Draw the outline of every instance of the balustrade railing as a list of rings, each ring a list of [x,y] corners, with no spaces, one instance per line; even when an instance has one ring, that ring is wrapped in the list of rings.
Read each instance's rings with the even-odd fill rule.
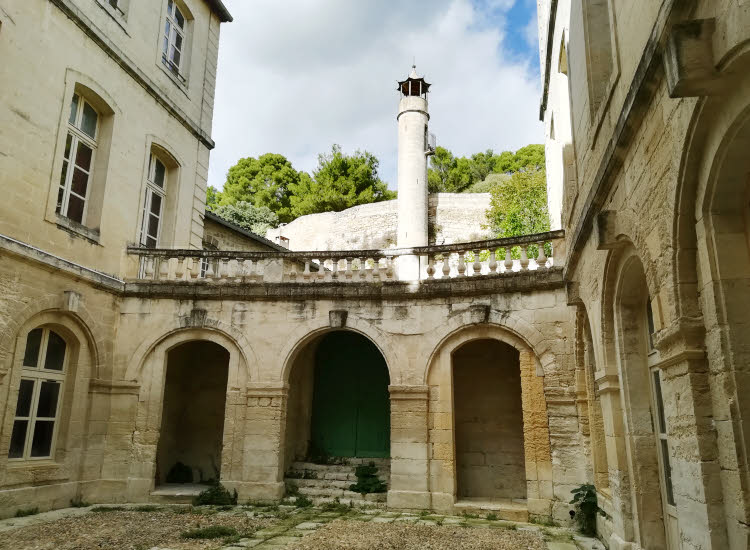
[[[257,252],[206,250],[177,250],[130,247],[127,252],[139,258],[135,279],[142,281],[163,281],[209,283],[265,283],[282,282],[323,283],[327,282],[348,283],[405,280],[404,274],[399,275],[399,262],[401,258],[419,258],[419,279],[425,281],[499,275],[544,270],[563,264],[565,251],[562,231],[475,242],[401,249],[346,251],[269,251]]]

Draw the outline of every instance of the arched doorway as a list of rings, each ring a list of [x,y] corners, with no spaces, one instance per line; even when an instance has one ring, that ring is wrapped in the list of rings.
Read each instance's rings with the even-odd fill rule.
[[[313,339],[297,353],[290,374],[286,442],[286,465],[303,460],[324,461],[328,458],[388,458],[390,454],[390,427],[389,372],[384,358],[376,346],[366,337],[352,331],[333,331]]]
[[[204,483],[220,479],[221,469],[225,412],[229,362],[229,352],[218,344],[207,341],[191,341],[177,346],[167,353],[167,360],[160,437],[157,449],[157,461],[155,479],[157,485],[168,483]]]
[[[632,487],[636,524],[640,545],[656,549],[677,549],[680,539],[670,465],[670,448],[662,388],[663,380],[658,354],[653,345],[654,326],[649,293],[644,268],[635,251],[631,249],[623,254],[617,280],[614,308],[615,350],[625,397],[625,417],[627,429],[629,458],[633,481]]]
[[[453,387],[457,489],[457,499],[464,500],[526,499],[526,477],[520,364],[518,350],[506,343],[491,339],[482,339],[466,343],[453,353]]]

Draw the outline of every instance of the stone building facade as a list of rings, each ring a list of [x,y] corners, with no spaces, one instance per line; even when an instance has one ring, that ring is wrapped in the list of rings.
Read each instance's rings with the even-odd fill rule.
[[[607,0],[539,0],[539,15],[544,93],[540,113],[546,127],[550,196],[567,239],[568,257],[564,271],[569,305],[576,309],[575,344],[579,413],[590,460],[587,477],[595,486],[606,517],[599,517],[599,534],[610,548],[739,549],[748,548],[748,391],[747,387],[750,287],[750,193],[747,149],[750,105],[750,4],[737,0],[622,2]]]

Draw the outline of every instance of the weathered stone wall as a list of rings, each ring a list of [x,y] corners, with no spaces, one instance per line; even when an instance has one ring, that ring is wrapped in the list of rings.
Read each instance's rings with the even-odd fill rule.
[[[152,144],[165,150],[179,166],[176,177],[168,179],[161,245],[200,248],[203,234],[202,215],[204,211],[220,21],[204,1],[191,2],[192,18],[184,86],[161,63],[161,43],[156,33],[162,26],[166,2],[129,2],[127,21],[114,18],[101,2],[89,0],[33,0],[0,3],[0,21],[2,28],[0,78],[0,178],[6,196],[0,205],[0,233],[55,253],[83,265],[109,273],[120,273],[122,253],[127,244],[139,241],[149,157]],[[70,106],[75,89],[100,109],[100,127],[84,228],[67,221],[55,214]],[[96,45],[100,39],[109,51]]]
[[[607,483],[602,482],[599,470],[590,469],[597,482],[600,503],[612,519],[600,518],[601,532],[611,548],[747,548],[750,499],[744,480],[747,476],[747,432],[732,425],[747,410],[744,343],[748,338],[746,314],[731,314],[732,304],[750,301],[746,274],[750,261],[746,208],[748,163],[746,159],[748,92],[748,60],[745,52],[750,24],[750,9],[731,0],[647,3],[559,1],[552,41],[547,42],[549,87],[544,116],[550,154],[548,160],[563,165],[547,171],[562,183],[562,220],[569,246],[569,300],[583,308],[590,324],[593,362],[579,366],[593,370],[587,404],[591,406],[599,395],[608,471]],[[661,372],[667,431],[667,455],[672,471],[674,508],[654,506],[657,497],[666,500],[666,482],[653,453],[643,453],[655,436],[655,407],[643,403],[643,392],[654,388],[635,389],[631,371],[634,364]],[[607,82],[592,82],[591,46],[602,26],[588,27],[584,18],[600,7],[608,10],[613,45],[612,72]],[[624,326],[630,299],[652,307],[654,324],[654,351],[632,350],[633,329]],[[627,283],[634,264],[642,266],[646,282],[636,291]],[[592,85],[604,90],[602,103],[591,108]],[[572,129],[569,139],[558,131],[569,115]],[[570,63],[563,74],[558,61],[562,58]],[[572,154],[572,164],[566,164],[565,152]],[[599,424],[590,414],[592,429]]]
[[[266,237],[274,242],[279,233],[289,239],[289,249],[294,250],[336,250],[392,248],[396,246],[397,218],[397,200],[357,206],[343,211],[303,216],[280,228],[269,230]],[[490,237],[486,227],[486,212],[489,207],[490,194],[462,194],[440,193],[430,195],[428,204],[430,244],[446,244],[472,241]]]

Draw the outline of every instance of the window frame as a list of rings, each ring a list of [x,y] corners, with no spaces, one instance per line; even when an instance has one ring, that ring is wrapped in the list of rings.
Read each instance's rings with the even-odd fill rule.
[[[164,223],[164,215],[166,207],[167,195],[167,188],[170,169],[167,164],[152,150],[150,153],[145,181],[145,188],[140,229],[139,234],[139,243],[141,247],[152,248],[158,248],[161,241],[161,235]],[[151,209],[154,195],[159,196],[161,200],[158,217],[157,233],[155,237],[148,234],[148,227],[151,216],[154,215]],[[157,162],[164,168],[164,173],[162,186],[158,185],[155,180]],[[149,237],[155,239],[155,243],[153,247],[148,246],[147,241]]]
[[[67,126],[64,139],[61,172],[57,188],[58,193],[55,209],[56,214],[75,223],[86,226],[86,222],[96,162],[96,157],[102,116],[99,110],[79,92],[74,91],[70,104],[70,113],[67,119]],[[81,129],[86,105],[97,115],[93,138]],[[72,190],[73,178],[76,168],[87,175],[85,197]],[[75,160],[80,144],[91,149],[91,155],[88,171],[77,165]],[[80,222],[69,216],[70,194],[83,201],[83,208]],[[71,117],[75,98],[77,98],[75,117]],[[68,150],[69,157],[65,157]],[[68,140],[71,144],[68,149]]]
[[[16,407],[11,425],[11,436],[17,421],[27,421],[22,457],[10,457],[10,446],[9,444],[7,459],[9,463],[17,463],[36,462],[54,460],[61,418],[62,404],[65,393],[65,379],[67,375],[71,347],[67,339],[58,332],[53,330],[47,326],[37,326],[28,331],[25,341],[23,356],[21,360],[21,374],[17,382],[19,390],[16,400]],[[37,421],[53,421],[49,455],[44,456],[31,456],[31,448]],[[58,391],[54,417],[38,417],[39,396],[41,392],[41,387],[44,382],[55,382],[58,386]],[[61,371],[46,369],[46,357],[49,339],[52,332],[65,343],[65,348]],[[28,414],[24,416],[16,416],[20,387],[24,380],[33,380],[32,394]],[[36,329],[42,330],[35,366],[26,366],[24,362],[29,335]]]
[[[187,51],[189,47],[189,23],[191,18],[185,9],[180,6],[175,0],[167,0],[165,12],[160,29],[159,39],[160,45],[159,51],[162,65],[166,68],[169,73],[177,78],[181,84],[185,85],[187,82],[187,72],[184,68],[188,61]],[[173,48],[180,53],[179,63],[175,63],[170,55]],[[179,26],[176,16],[178,12],[182,17],[183,21],[183,25]],[[177,34],[181,39],[181,47],[177,48],[176,41]]]

